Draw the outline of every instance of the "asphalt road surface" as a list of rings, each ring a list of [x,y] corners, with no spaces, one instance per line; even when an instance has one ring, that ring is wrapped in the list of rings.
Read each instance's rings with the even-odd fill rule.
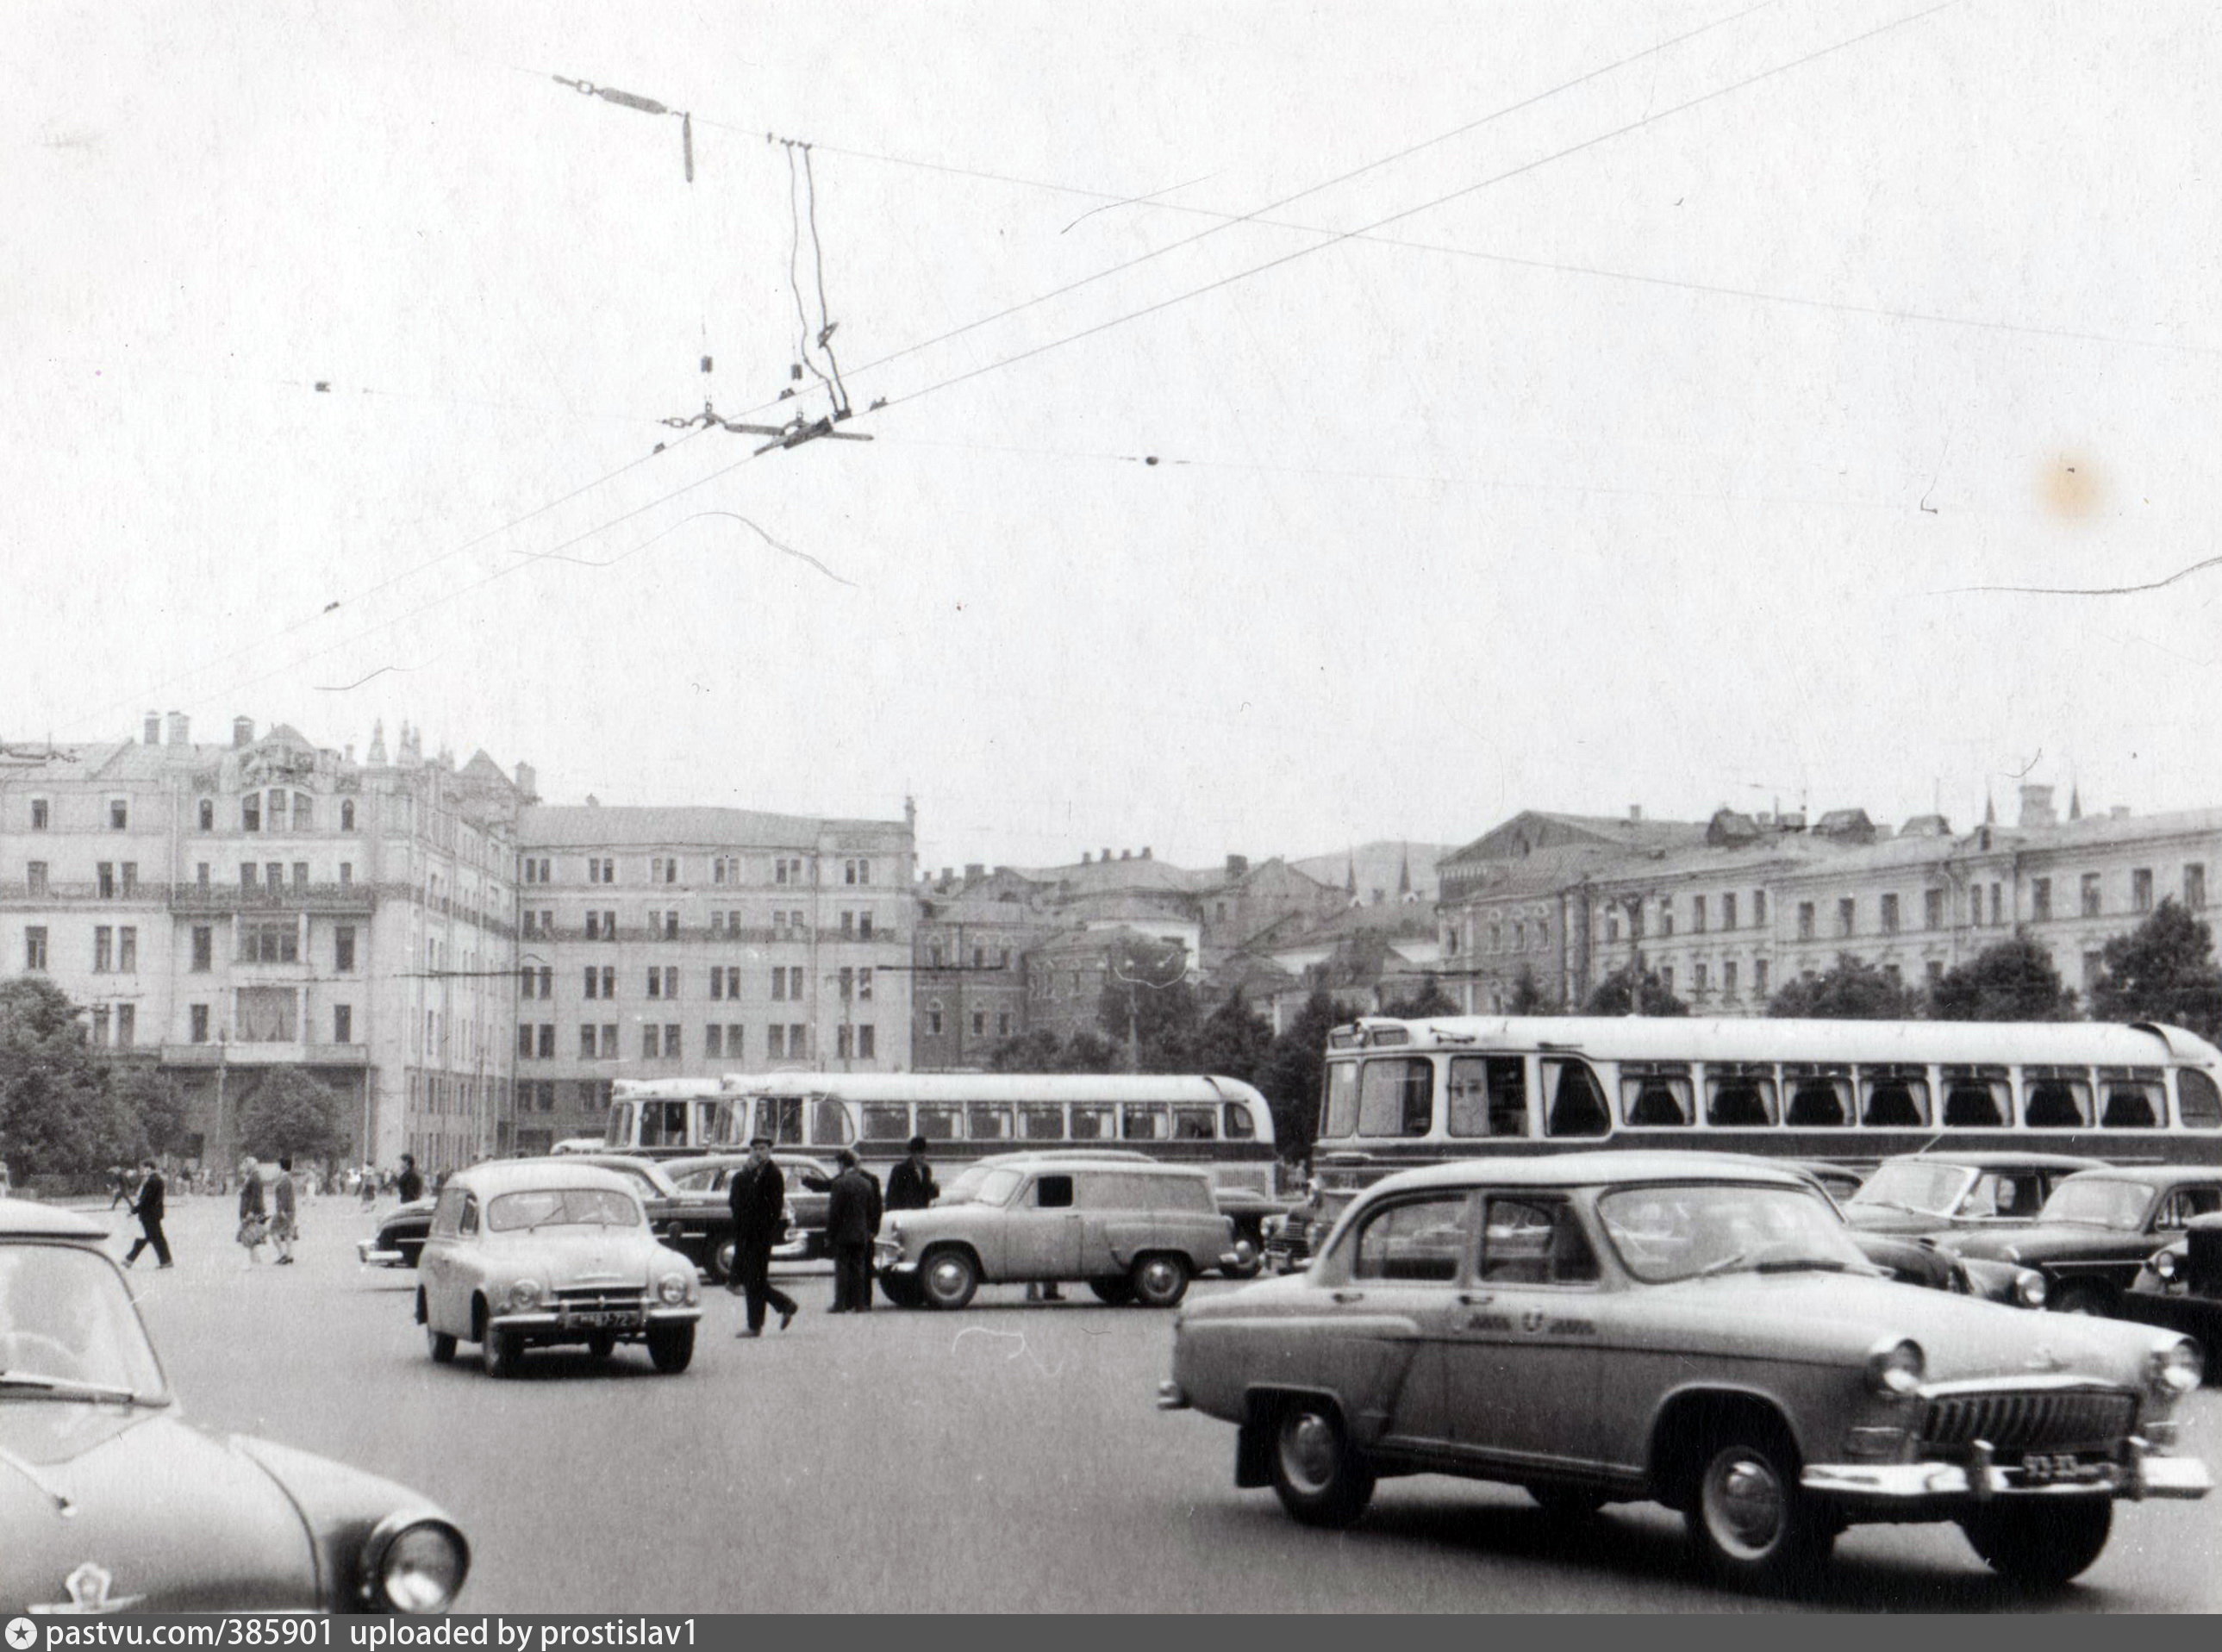
[[[1166,1368],[1171,1316],[1076,1300],[1030,1307],[1017,1287],[989,1287],[967,1312],[826,1317],[831,1275],[813,1268],[784,1280],[804,1306],[791,1331],[738,1341],[738,1301],[712,1292],[694,1366],[680,1377],[658,1377],[637,1347],[598,1362],[573,1349],[530,1355],[518,1380],[491,1381],[468,1357],[436,1367],[411,1316],[413,1273],[360,1268],[353,1246],[373,1225],[351,1199],[305,1201],[298,1265],[247,1267],[224,1199],[177,1197],[170,1228],[179,1265],[159,1273],[144,1257],[132,1280],[187,1417],[327,1454],[420,1488],[457,1517],[475,1549],[468,1611],[1721,1611],[1778,1607],[1718,1591],[1688,1574],[1678,1518],[1652,1505],[1623,1506],[1572,1531],[1549,1524],[1520,1492],[1428,1477],[1384,1482],[1366,1519],[1348,1533],[1317,1533],[1288,1521],[1272,1495],[1232,1486],[1233,1429],[1192,1413],[1158,1413],[1152,1397]],[[1996,1582],[1951,1526],[1856,1528],[1840,1542],[1829,1575],[1793,1609],[2213,1611],[2221,1605],[2222,1494],[2203,1502],[2119,1505],[2112,1547],[2077,1587],[2036,1602]],[[2222,1463],[2222,1392],[2206,1391],[2186,1410],[2187,1446]]]

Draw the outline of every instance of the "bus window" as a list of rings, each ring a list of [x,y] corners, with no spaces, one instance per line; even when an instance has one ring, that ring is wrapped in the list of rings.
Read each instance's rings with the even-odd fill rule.
[[[802,1101],[800,1098],[766,1097],[760,1101],[756,1134],[768,1136],[777,1145],[797,1145],[802,1142]]]
[[[1367,1061],[1363,1065],[1357,1131],[1365,1136],[1425,1136],[1432,1123],[1433,1064],[1425,1058],[1398,1058]]]
[[[811,1111],[811,1142],[819,1146],[844,1146],[851,1141],[847,1108],[837,1098],[818,1098]]]
[[[1993,1128],[2005,1126],[2009,1116],[2010,1089],[2005,1067],[1993,1066],[1947,1066],[1943,1070],[1943,1124],[1949,1127]]]
[[[2099,1122],[2103,1129],[2158,1129],[2165,1119],[2165,1094],[2161,1073],[2155,1068],[2100,1068],[2100,1074],[2102,1104]]]
[[[951,1141],[957,1138],[958,1109],[953,1105],[921,1104],[916,1107],[916,1133],[931,1141]]]
[[[1054,1104],[1025,1104],[1019,1108],[1019,1117],[1022,1136],[1028,1141],[1055,1141],[1063,1139],[1064,1133],[1064,1107]]]
[[[1766,1064],[1709,1063],[1705,1068],[1706,1120],[1710,1126],[1723,1128],[1757,1128],[1772,1126],[1776,1121],[1776,1082],[1773,1068]]]
[[[1331,1063],[1327,1073],[1327,1099],[1321,1135],[1330,1137],[1346,1137],[1356,1133],[1358,1112],[1358,1073],[1354,1062]]]
[[[1122,1108],[1122,1139],[1129,1140],[1158,1141],[1167,1139],[1169,1133],[1168,1108],[1163,1104],[1128,1104]]]
[[[1227,1101],[1221,1105],[1221,1130],[1223,1137],[1229,1140],[1248,1140],[1255,1137],[1255,1125],[1249,1109],[1245,1104]]]
[[[1861,1123],[1868,1128],[1912,1128],[1925,1125],[1929,1117],[1929,1086],[1925,1068],[1911,1066],[1862,1066],[1860,1073],[1861,1096]]]
[[[1525,1136],[1528,1131],[1524,1059],[1517,1056],[1457,1056],[1449,1064],[1449,1132],[1453,1137]]]
[[[1108,1139],[1113,1135],[1113,1109],[1110,1104],[1075,1103],[1070,1109],[1070,1136],[1073,1141],[1092,1141]]]
[[[1546,1133],[1554,1137],[1602,1136],[1610,1129],[1610,1119],[1600,1087],[1586,1065],[1578,1060],[1548,1059],[1543,1062],[1543,1086],[1550,1098]]]
[[[1622,1069],[1623,1118],[1627,1125],[1636,1128],[1681,1127],[1692,1124],[1694,1117],[1692,1088],[1688,1067],[1679,1063],[1644,1064],[1623,1063]]]
[[[907,1104],[865,1104],[862,1109],[863,1136],[865,1140],[906,1142],[912,1134]]]
[[[1008,1105],[975,1103],[966,1104],[967,1139],[976,1141],[1001,1141],[1010,1139],[1013,1134],[1012,1110]]]
[[[687,1146],[686,1128],[687,1104],[683,1100],[649,1100],[641,1104],[641,1124],[638,1145],[645,1147]]]
[[[2024,1099],[2022,1122],[2029,1128],[2082,1128],[2091,1124],[2090,1079],[2087,1070],[2071,1067],[2029,1067],[2024,1069]]]
[[[1852,1122],[1850,1069],[1837,1064],[1792,1064],[1784,1068],[1784,1084],[1787,1099],[1786,1124],[1800,1128],[1833,1128],[1847,1126]]]
[[[617,1102],[611,1106],[604,1145],[612,1148],[629,1148],[632,1142],[634,1105],[630,1102]]]
[[[2210,1076],[2200,1070],[2185,1067],[2176,1071],[2181,1122],[2185,1128],[2204,1129],[2222,1129],[2222,1093]]]
[[[1185,1141],[1208,1141],[1215,1139],[1215,1112],[1210,1106],[1176,1106],[1173,1111],[1173,1139]]]

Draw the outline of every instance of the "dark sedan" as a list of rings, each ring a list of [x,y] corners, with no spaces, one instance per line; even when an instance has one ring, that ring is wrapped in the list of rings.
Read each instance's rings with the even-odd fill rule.
[[[2194,1338],[2203,1346],[2208,1380],[2222,1379],[2222,1215],[2193,1217],[2183,1236],[2153,1254],[2120,1300],[2124,1317],[2175,1330]]]
[[[1963,1257],[2009,1262],[2043,1272],[2048,1282],[2049,1306],[2059,1312],[2118,1314],[2126,1292],[2154,1251],[2182,1236],[2193,1217],[2222,1211],[2222,1167],[2142,1166],[2084,1171],[2061,1180],[2031,1225],[1998,1231],[1955,1231],[1938,1236],[1936,1244]]]
[[[358,1256],[366,1266],[416,1268],[430,1223],[436,1200],[427,1198],[405,1203],[385,1217],[373,1237],[357,1242]]]
[[[807,1175],[830,1183],[835,1172],[822,1161],[800,1155],[775,1152],[772,1159],[782,1173],[788,1209],[788,1240],[774,1255],[787,1259],[816,1260],[830,1254],[824,1240],[830,1193],[811,1189],[803,1180]],[[688,1201],[712,1202],[728,1211],[731,1173],[750,1161],[747,1155],[722,1154],[662,1161],[659,1165]],[[731,1244],[729,1234],[711,1254],[706,1268],[714,1279],[724,1280],[731,1269]]]

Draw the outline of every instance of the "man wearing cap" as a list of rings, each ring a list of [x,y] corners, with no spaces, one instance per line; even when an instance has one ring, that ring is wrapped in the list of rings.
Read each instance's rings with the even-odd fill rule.
[[[824,1186],[829,1193],[826,1234],[835,1266],[833,1312],[869,1311],[871,1305],[871,1255],[882,1213],[882,1194],[877,1180],[862,1167],[857,1154],[845,1146],[837,1153],[839,1173]],[[806,1178],[808,1186],[819,1179]]]
[[[890,1172],[885,1194],[885,1210],[891,1212],[929,1207],[940,1192],[926,1157],[929,1143],[924,1136],[913,1136],[907,1142],[907,1157],[895,1165]]]
[[[746,1294],[746,1322],[738,1335],[743,1337],[761,1336],[768,1305],[780,1311],[780,1329],[787,1330],[796,1311],[796,1303],[770,1284],[769,1272],[771,1252],[784,1235],[786,1203],[782,1174],[772,1159],[770,1138],[760,1136],[750,1140],[749,1161],[731,1176],[728,1200],[734,1222],[735,1263],[727,1288]]]

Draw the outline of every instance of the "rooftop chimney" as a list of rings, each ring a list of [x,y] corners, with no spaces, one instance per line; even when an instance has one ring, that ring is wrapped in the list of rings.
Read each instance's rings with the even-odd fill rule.
[[[1152,857],[1152,850],[1151,846],[1145,845],[1140,850],[1139,858],[1144,860],[1150,860]]]
[[[530,764],[520,761],[516,766],[516,787],[522,801],[532,804],[539,800],[537,788],[537,771]]]
[[[1092,854],[1090,851],[1083,850],[1081,860],[1081,864],[1084,866],[1092,864]]]
[[[160,744],[161,719],[159,713],[152,710],[145,713],[142,727],[143,743],[151,746]]]
[[[1106,847],[1102,849],[1099,857],[1102,861],[1108,862],[1112,860],[1112,853],[1109,848]]]
[[[2053,803],[2054,788],[2048,785],[2024,784],[2020,788],[2021,807],[2018,824],[2024,828],[2048,826],[2056,823]]]
[[[1226,874],[1230,879],[1239,879],[1246,874],[1248,864],[1246,855],[1230,854],[1226,858]]]
[[[1640,823],[1642,819],[1642,810],[1641,804],[1631,804],[1629,808],[1629,819],[1631,823]]]
[[[1123,861],[1132,859],[1132,849],[1122,849],[1120,854],[1120,859]]]
[[[233,723],[232,745],[235,749],[242,748],[252,743],[254,737],[254,722],[250,717],[236,716]]]
[[[167,714],[167,743],[173,746],[185,747],[189,744],[189,720],[185,715],[175,710]]]
[[[977,879],[985,876],[985,863],[967,863],[965,868],[965,876],[968,881]]]

